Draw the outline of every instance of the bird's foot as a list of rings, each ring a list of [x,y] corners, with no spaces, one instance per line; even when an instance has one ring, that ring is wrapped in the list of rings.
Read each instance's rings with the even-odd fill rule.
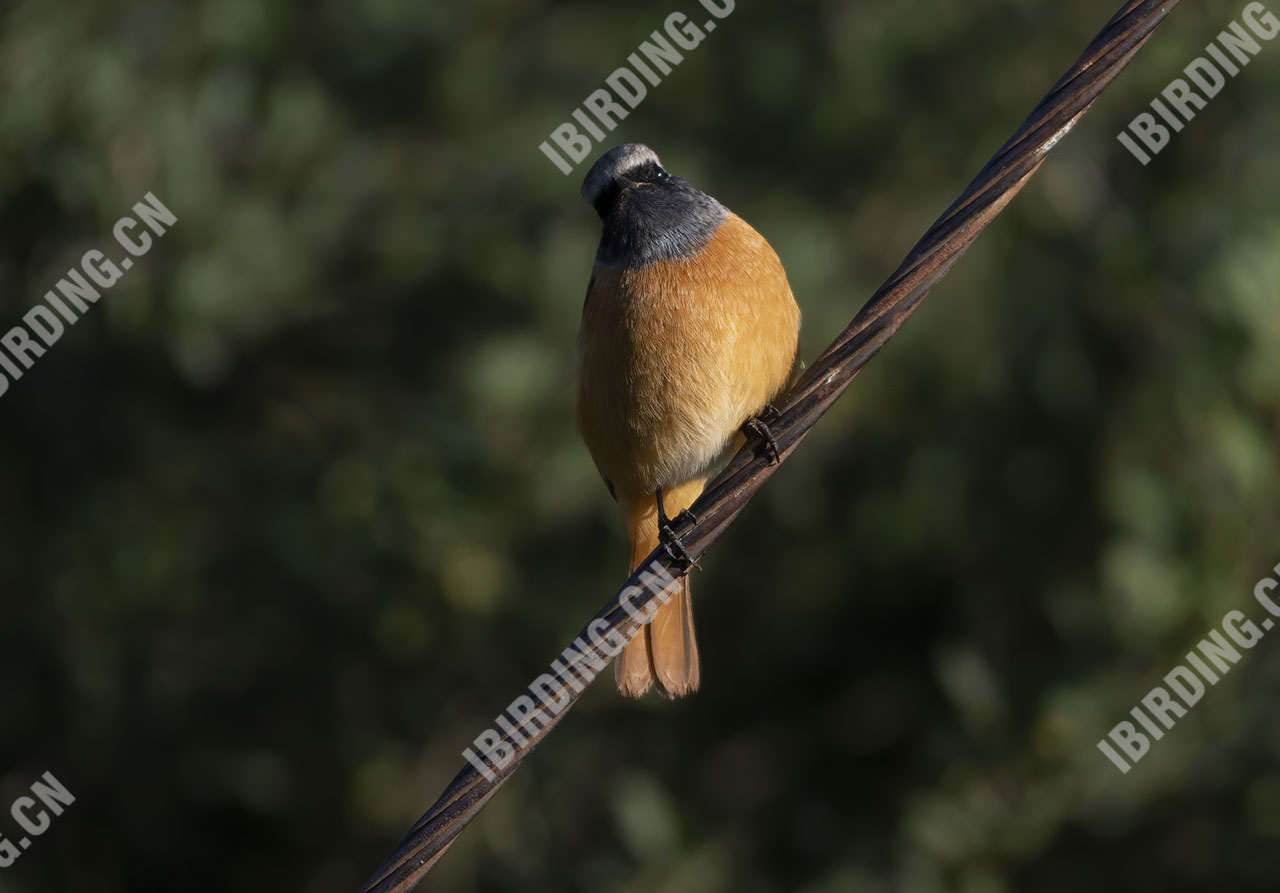
[[[666,514],[663,502],[662,491],[660,487],[656,492],[659,540],[667,553],[672,559],[683,562],[686,566],[701,569],[700,565],[688,552],[681,539],[675,532],[673,526],[687,522],[697,524],[697,517],[686,508],[680,511],[674,519],[669,519]]]
[[[766,420],[775,421],[781,418],[781,412],[769,402],[759,414],[748,419],[743,424],[742,429],[745,434],[757,436],[764,441],[766,449],[770,456],[770,464],[776,464],[780,461],[781,453],[779,446]]]

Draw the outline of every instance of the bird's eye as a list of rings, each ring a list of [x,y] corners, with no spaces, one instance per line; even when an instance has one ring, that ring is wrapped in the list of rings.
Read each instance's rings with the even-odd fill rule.
[[[669,178],[670,174],[663,169],[659,168],[656,172],[655,179],[660,181]]]

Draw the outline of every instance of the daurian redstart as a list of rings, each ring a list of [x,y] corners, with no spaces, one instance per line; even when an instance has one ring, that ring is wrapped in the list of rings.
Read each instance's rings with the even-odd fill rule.
[[[666,520],[687,508],[742,442],[744,424],[760,431],[759,416],[788,385],[796,365],[800,314],[779,259],[764,237],[713,198],[664,170],[656,154],[643,144],[626,144],[610,150],[590,168],[581,191],[604,224],[580,328],[577,411],[579,430],[605,482],[621,506],[630,539],[632,570],[671,533]],[[655,685],[667,697],[680,697],[698,689],[700,673],[687,576],[680,589],[626,647],[616,661],[616,681],[621,694],[638,698]]]

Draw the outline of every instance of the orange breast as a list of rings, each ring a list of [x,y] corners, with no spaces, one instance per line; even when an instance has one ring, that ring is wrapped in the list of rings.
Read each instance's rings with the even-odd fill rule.
[[[621,495],[650,495],[655,489],[709,476],[726,459],[734,437],[744,421],[757,413],[787,387],[795,364],[800,316],[779,258],[765,240],[741,219],[731,213],[703,251],[684,261],[660,261],[635,270],[596,267],[579,334],[578,425],[594,460]]]

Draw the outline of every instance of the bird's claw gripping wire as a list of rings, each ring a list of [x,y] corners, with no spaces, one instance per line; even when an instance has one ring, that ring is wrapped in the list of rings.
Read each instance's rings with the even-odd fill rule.
[[[656,492],[659,540],[667,553],[672,559],[683,562],[686,567],[693,567],[701,570],[701,566],[688,552],[681,539],[675,532],[672,525],[687,521],[694,525],[698,522],[696,516],[686,508],[679,512],[674,519],[669,519],[666,515],[661,487]]]
[[[770,464],[777,464],[781,457],[781,450],[769,426],[764,419],[768,418],[774,420],[781,418],[781,413],[773,404],[769,403],[764,408],[759,415],[747,419],[742,426],[744,434],[757,436],[764,442],[766,450],[770,457]]]

